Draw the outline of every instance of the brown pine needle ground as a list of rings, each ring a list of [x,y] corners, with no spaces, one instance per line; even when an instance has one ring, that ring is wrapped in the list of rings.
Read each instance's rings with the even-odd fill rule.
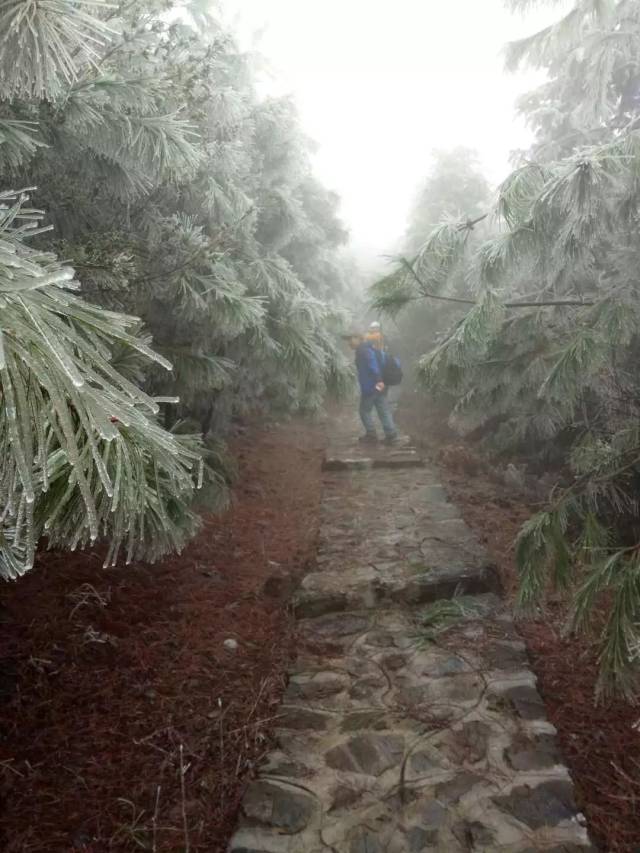
[[[268,745],[291,653],[289,617],[286,606],[289,574],[298,574],[314,553],[320,491],[321,429],[294,421],[271,431],[254,430],[234,447],[241,468],[232,508],[221,518],[208,517],[203,532],[182,557],[169,559],[158,566],[102,571],[99,553],[44,554],[30,576],[0,589],[0,781],[2,802],[0,848],[7,853],[102,853],[106,851],[224,851],[245,784]],[[230,638],[238,643],[237,652],[227,650],[223,644]]]

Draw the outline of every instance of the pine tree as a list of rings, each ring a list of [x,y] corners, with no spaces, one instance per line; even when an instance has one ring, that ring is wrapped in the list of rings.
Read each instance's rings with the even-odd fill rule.
[[[431,387],[444,387],[457,396],[452,420],[463,431],[484,425],[495,448],[568,464],[571,474],[562,476],[546,508],[525,525],[516,544],[521,575],[520,604],[530,607],[538,602],[549,580],[570,591],[572,628],[588,628],[598,604],[608,614],[601,638],[601,693],[616,689],[632,695],[637,687],[638,616],[640,609],[637,508],[640,467],[638,336],[639,303],[637,293],[640,144],[637,57],[640,46],[640,8],[628,0],[582,0],[556,25],[508,49],[511,63],[527,61],[548,71],[548,82],[520,102],[537,135],[534,150],[499,187],[493,231],[478,247],[470,242],[471,225],[466,218],[434,229],[415,262],[403,261],[378,295],[398,306],[418,298],[457,298],[469,311],[420,362],[421,375]],[[451,293],[452,281],[459,281],[462,268],[466,292]]]
[[[409,218],[409,223],[404,241],[403,254],[413,257],[424,244],[424,237],[445,219],[456,221],[465,216],[473,220],[483,215],[486,211],[490,201],[490,191],[488,183],[481,170],[477,152],[471,149],[459,146],[450,150],[440,149],[432,152],[432,163],[429,173],[416,196]]]
[[[223,428],[234,412],[249,409],[266,396],[278,406],[313,406],[332,377],[344,374],[345,366],[323,312],[298,311],[298,305],[313,293],[324,299],[340,292],[340,266],[335,252],[346,236],[336,214],[337,201],[311,178],[308,143],[301,132],[293,103],[285,99],[259,100],[255,93],[252,57],[241,54],[233,38],[210,16],[189,15],[192,7],[175,5],[179,18],[169,24],[163,3],[146,0],[109,11],[110,40],[52,108],[37,107],[39,133],[49,146],[36,152],[20,180],[38,186],[37,202],[51,211],[58,243],[51,244],[79,267],[88,297],[110,308],[119,308],[142,317],[160,352],[176,366],[172,375],[152,374],[150,386],[158,393],[182,398],[175,415],[188,419],[204,431]],[[300,320],[299,329],[287,325]]]
[[[456,229],[463,214],[479,222],[469,235],[472,242],[477,240],[491,195],[489,185],[481,171],[477,153],[469,148],[458,147],[450,150],[434,150],[431,156],[431,167],[414,200],[402,246],[399,263],[392,273],[373,288],[374,305],[377,310],[394,315],[398,329],[395,337],[404,360],[410,363],[435,344],[440,330],[464,315],[459,304],[442,300],[434,301],[414,300],[417,277],[428,278],[436,289],[438,274],[433,267],[433,257],[428,246],[423,246],[425,234],[434,231],[434,240],[442,228],[447,235],[451,226]],[[457,278],[452,273],[446,285],[452,296],[466,287],[463,276]],[[407,297],[413,301],[411,312],[396,313],[405,304]],[[424,261],[429,261],[429,270],[421,268]],[[391,265],[396,266],[393,256]]]
[[[129,558],[153,558],[181,546],[198,525],[189,504],[202,475],[200,432],[207,432],[209,499],[219,506],[226,497],[222,437],[232,415],[262,404],[290,408],[317,407],[331,386],[341,387],[348,374],[334,335],[340,312],[311,294],[328,297],[343,231],[336,214],[336,201],[312,179],[308,148],[291,102],[257,99],[253,63],[210,13],[194,5],[153,0],[120,3],[11,0],[0,9],[1,76],[0,83],[0,173],[8,186],[33,187],[28,194],[54,228],[26,228],[33,218],[23,193],[8,194],[5,269],[17,283],[8,297],[18,317],[24,303],[33,338],[48,336],[53,351],[46,363],[19,362],[27,353],[15,349],[14,313],[0,319],[9,373],[2,401],[3,439],[15,449],[3,469],[5,574],[13,577],[31,563],[36,540],[44,530],[52,546],[76,547],[105,534],[111,541],[110,561],[124,544]],[[26,276],[43,281],[36,286],[13,270],[18,256]],[[88,302],[67,293],[72,284]],[[58,264],[54,254],[69,259],[71,266]],[[164,430],[155,421],[161,405]]]

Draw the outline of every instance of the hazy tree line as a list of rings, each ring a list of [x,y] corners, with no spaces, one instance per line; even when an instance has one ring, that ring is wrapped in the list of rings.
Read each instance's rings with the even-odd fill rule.
[[[409,215],[407,228],[400,245],[403,270],[413,276],[407,264],[421,249],[427,236],[444,221],[456,223],[467,216],[478,221],[468,239],[476,242],[486,230],[486,212],[491,202],[491,188],[484,174],[476,152],[469,148],[461,146],[451,149],[438,149],[431,152],[428,174],[418,188]],[[443,300],[414,299],[410,311],[396,312],[395,291],[398,273],[391,255],[393,273],[373,288],[377,303],[393,314],[393,322],[386,326],[402,356],[409,364],[415,364],[419,357],[434,346],[443,330],[452,322],[462,316],[460,304]],[[453,298],[466,292],[466,284],[461,267],[456,276],[452,275],[447,285],[447,296]],[[439,400],[445,410],[450,400]],[[392,301],[389,308],[389,294]]]
[[[334,306],[346,279],[339,249],[347,237],[337,214],[338,199],[311,175],[309,149],[291,100],[256,96],[256,59],[241,51],[233,35],[201,5],[169,0],[124,0],[120,3],[10,0],[0,8],[0,416],[2,523],[0,534],[0,575],[13,579],[32,565],[36,546],[43,532],[52,546],[76,548],[102,537],[111,542],[107,559],[156,558],[183,545],[197,528],[193,494],[204,482],[209,506],[221,506],[227,497],[225,462],[220,441],[232,417],[260,406],[280,410],[310,409],[349,379],[344,359],[334,342],[340,319]]]
[[[546,71],[546,82],[520,99],[519,108],[536,135],[532,150],[517,155],[513,170],[497,190],[493,203],[486,205],[469,153],[453,152],[453,160],[439,157],[427,188],[446,186],[441,198],[419,199],[403,254],[390,274],[372,288],[377,306],[395,315],[408,305],[429,319],[431,336],[417,371],[432,394],[443,393],[452,403],[451,419],[460,431],[482,433],[492,452],[524,455],[534,466],[551,466],[560,473],[547,506],[526,523],[517,542],[522,606],[536,606],[549,581],[569,591],[571,629],[595,629],[601,637],[601,690],[620,689],[629,693],[637,689],[640,600],[640,305],[638,277],[640,266],[640,5],[634,0],[577,0],[567,14],[548,28],[506,48],[508,67],[526,65]],[[522,10],[534,5],[530,0],[511,0],[510,6]]]

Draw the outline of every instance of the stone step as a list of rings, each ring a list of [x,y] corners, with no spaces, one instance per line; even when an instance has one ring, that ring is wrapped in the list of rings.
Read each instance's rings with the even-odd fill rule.
[[[333,436],[329,442],[329,448],[334,449],[337,455],[344,453],[349,454],[355,450],[360,451],[364,448],[378,450],[376,449],[385,450],[388,446],[381,442],[374,444],[366,443],[362,443],[356,440],[359,431],[357,427],[353,427],[355,428],[340,438]],[[415,449],[415,443],[409,435],[399,435],[395,442],[391,447],[393,449],[407,449],[411,448]]]
[[[416,452],[406,452],[402,453],[391,454],[386,457],[373,458],[373,468],[393,469],[404,468],[420,468],[425,467],[424,459],[419,456]]]
[[[335,500],[334,489],[340,487],[340,481],[332,482],[322,506],[322,526],[315,570],[306,575],[293,599],[294,612],[300,617],[360,608],[376,608],[401,602],[411,607],[458,594],[475,594],[500,591],[499,578],[485,550],[451,503],[447,502],[445,490],[427,474],[427,482],[403,483],[392,511],[378,512],[392,491],[398,476],[386,473],[382,477],[371,474],[371,481],[360,481],[355,492]]]
[[[292,606],[297,619],[361,608],[378,608],[400,603],[413,607],[441,599],[448,599],[461,594],[500,593],[500,585],[496,570],[490,565],[466,566],[462,563],[429,567],[404,562],[390,563],[386,561],[357,568],[350,567],[348,571],[327,569],[307,574],[293,597]]]
[[[323,471],[332,471],[365,470],[373,468],[373,459],[368,457],[328,457],[323,460],[322,467]]]
[[[381,469],[421,468],[425,466],[424,460],[416,451],[403,451],[386,455],[374,456],[327,456],[323,462],[322,467],[324,471],[337,471]]]

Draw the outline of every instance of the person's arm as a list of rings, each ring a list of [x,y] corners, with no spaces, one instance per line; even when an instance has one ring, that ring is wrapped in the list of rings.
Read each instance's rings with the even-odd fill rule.
[[[378,358],[373,347],[367,347],[368,365],[376,381],[376,390],[381,392],[385,388]]]

